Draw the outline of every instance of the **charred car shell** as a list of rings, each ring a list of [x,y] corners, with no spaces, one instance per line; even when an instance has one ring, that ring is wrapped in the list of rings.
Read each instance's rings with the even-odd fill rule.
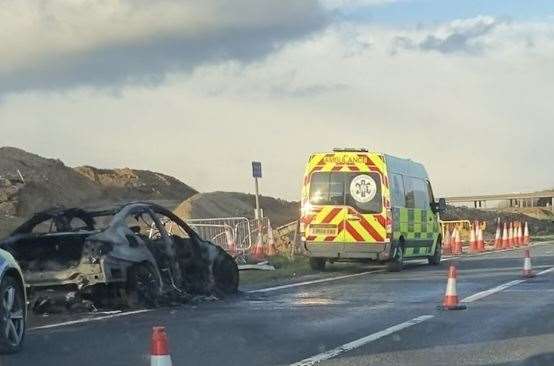
[[[156,306],[163,303],[186,300],[195,295],[222,295],[236,293],[238,289],[238,269],[232,257],[213,243],[203,240],[183,221],[166,208],[150,203],[137,202],[106,210],[58,209],[38,213],[17,229],[0,246],[10,252],[20,264],[27,284],[31,286],[34,308],[39,313],[57,304],[66,307],[86,303],[90,308],[123,304],[130,306]],[[100,224],[101,220],[107,221],[105,227]]]

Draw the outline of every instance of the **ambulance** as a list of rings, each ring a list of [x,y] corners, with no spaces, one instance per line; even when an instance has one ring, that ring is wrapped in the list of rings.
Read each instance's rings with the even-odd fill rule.
[[[431,184],[424,166],[411,160],[399,158],[362,149],[335,149],[329,153],[315,153],[310,156],[305,173],[302,192],[300,230],[303,243],[310,259],[310,265],[315,270],[324,270],[326,262],[349,261],[374,261],[386,263],[389,271],[401,271],[405,260],[418,259],[427,259],[430,264],[437,265],[441,262],[442,241],[438,214],[446,208],[445,199],[435,200]]]

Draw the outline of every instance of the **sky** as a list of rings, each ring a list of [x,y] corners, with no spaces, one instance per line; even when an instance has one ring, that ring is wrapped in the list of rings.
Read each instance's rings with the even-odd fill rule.
[[[232,0],[156,0],[1,0],[0,21],[0,146],[15,146],[46,157],[62,159],[68,166],[91,165],[103,168],[127,167],[152,170],[175,176],[200,191],[253,191],[250,162],[257,159],[263,163],[262,193],[291,200],[299,200],[304,167],[310,153],[340,147],[362,147],[422,162],[428,169],[437,196],[531,191],[554,187],[554,118],[554,1],[478,0]]]

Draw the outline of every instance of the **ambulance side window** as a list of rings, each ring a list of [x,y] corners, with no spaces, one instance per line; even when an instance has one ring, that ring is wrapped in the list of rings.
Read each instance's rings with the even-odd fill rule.
[[[410,209],[416,208],[415,203],[415,188],[413,182],[413,178],[407,177],[403,177],[404,182],[405,194],[405,200],[406,208],[412,208]]]
[[[419,209],[425,209],[425,210],[430,208],[429,194],[427,184],[424,180],[417,178],[410,178],[411,184],[413,189],[414,199],[414,208]]]
[[[430,182],[428,181],[426,181],[427,185],[429,200],[430,203],[435,202],[435,200],[433,190]]]
[[[391,174],[392,186],[392,207],[406,207],[406,200],[403,180],[401,175],[397,174]]]

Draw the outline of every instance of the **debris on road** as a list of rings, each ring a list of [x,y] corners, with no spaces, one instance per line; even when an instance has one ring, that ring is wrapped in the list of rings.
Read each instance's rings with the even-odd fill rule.
[[[136,202],[105,210],[56,209],[39,212],[13,232],[9,238],[0,243],[1,247],[12,253],[21,266],[27,283],[31,286],[32,308],[36,313],[45,313],[86,309],[92,311],[101,307],[153,307],[190,301],[194,296],[219,297],[238,292],[238,268],[232,257],[219,247],[208,241],[202,240],[192,229],[169,210],[155,204]]]
[[[255,264],[249,264],[239,265],[239,271],[252,270],[273,271],[277,270],[276,269],[275,267],[271,265],[270,265],[267,261]]]

